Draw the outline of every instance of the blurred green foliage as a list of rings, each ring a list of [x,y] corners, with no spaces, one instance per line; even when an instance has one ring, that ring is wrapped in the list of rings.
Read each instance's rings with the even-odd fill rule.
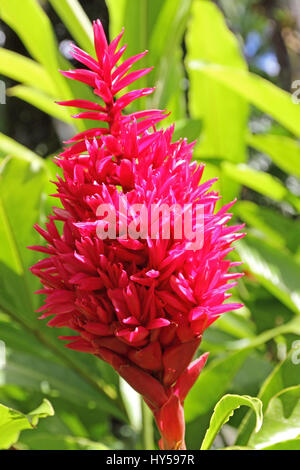
[[[222,399],[216,408],[202,448],[209,448],[222,426],[240,405],[251,406],[237,411],[219,434],[213,447],[292,449],[300,449],[300,395],[299,391],[300,361],[300,248],[299,196],[300,156],[300,107],[293,102],[283,83],[259,69],[264,54],[268,53],[272,39],[265,31],[267,21],[258,8],[265,2],[249,0],[245,2],[194,0],[107,0],[110,36],[114,37],[125,25],[128,56],[149,48],[149,53],[143,60],[143,66],[155,65],[155,70],[139,86],[157,85],[155,96],[139,101],[139,107],[151,106],[171,110],[170,122],[176,121],[176,135],[198,140],[194,158],[206,163],[206,178],[219,176],[218,186],[225,202],[238,197],[238,202],[233,209],[235,218],[247,224],[248,237],[237,244],[237,251],[230,256],[244,261],[246,274],[232,294],[246,306],[236,313],[228,313],[206,332],[200,350],[210,352],[210,360],[186,401],[187,447],[199,449],[216,403]],[[56,170],[50,159],[41,157],[9,136],[0,133],[0,338],[6,345],[6,364],[0,372],[0,399],[4,416],[17,416],[5,406],[27,413],[46,398],[53,404],[55,415],[40,422],[38,428],[16,433],[17,449],[136,449],[144,447],[143,418],[139,397],[119,379],[111,368],[94,357],[65,349],[57,337],[57,331],[46,327],[34,312],[41,300],[32,293],[39,287],[37,281],[27,270],[39,256],[25,247],[38,243],[39,239],[32,227],[35,222],[43,222],[53,203],[49,196],[53,191],[48,179],[53,179]],[[78,45],[93,53],[91,23],[78,0],[22,0],[1,0],[0,14],[3,22],[13,30],[26,49],[24,54],[0,48],[0,75],[16,84],[7,90],[8,96],[20,99],[40,110],[51,118],[59,139],[92,126],[89,121],[72,120],[68,112],[55,105],[53,101],[91,97],[91,92],[85,85],[71,83],[57,71],[73,67],[61,53],[49,15],[49,3]],[[254,31],[259,35],[258,53],[251,53],[248,35]],[[255,413],[261,420],[260,399],[263,407],[264,419],[259,431],[255,433]],[[275,10],[283,23],[289,25],[285,10]],[[31,424],[24,415],[20,415],[27,426]],[[235,395],[251,395],[259,398],[239,397]]]

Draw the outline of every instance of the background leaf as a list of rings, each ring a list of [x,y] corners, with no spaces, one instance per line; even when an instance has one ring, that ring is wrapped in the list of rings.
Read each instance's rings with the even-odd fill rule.
[[[212,415],[209,427],[206,432],[204,439],[201,446],[201,450],[209,450],[216,436],[221,428],[230,418],[233,414],[235,410],[241,406],[247,406],[253,409],[254,413],[255,413],[257,422],[255,431],[258,432],[262,425],[263,420],[262,409],[262,404],[259,399],[247,396],[231,395],[225,395],[217,404],[214,409],[213,415]]]
[[[20,432],[25,429],[33,428],[38,424],[38,420],[49,416],[53,416],[54,412],[53,408],[48,400],[43,400],[43,402],[38,408],[27,415],[21,413],[12,409],[6,407],[0,404],[0,449],[9,449],[18,440]]]

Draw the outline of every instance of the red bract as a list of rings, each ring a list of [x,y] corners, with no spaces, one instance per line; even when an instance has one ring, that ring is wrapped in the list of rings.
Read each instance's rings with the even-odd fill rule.
[[[39,277],[44,287],[39,293],[47,294],[42,318],[53,316],[47,325],[54,327],[68,327],[77,332],[77,336],[61,337],[71,342],[66,347],[79,351],[91,353],[109,363],[143,398],[153,412],[161,435],[160,447],[164,449],[185,449],[183,402],[206,362],[207,354],[191,362],[200,343],[203,332],[224,312],[238,308],[240,304],[223,303],[231,296],[227,293],[241,273],[229,273],[229,268],[238,265],[227,260],[226,255],[232,250],[231,243],[244,235],[236,232],[242,227],[227,225],[231,217],[227,212],[232,203],[215,212],[218,194],[210,189],[215,180],[200,184],[204,167],[191,162],[193,145],[183,139],[172,143],[173,127],[164,130],[156,130],[155,125],[165,117],[164,111],[154,110],[123,114],[124,109],[136,99],[153,92],[148,88],[127,92],[120,96],[119,92],[152,69],[130,72],[133,64],[146,54],[140,54],[116,66],[127,46],[117,48],[123,32],[108,46],[101,23],[97,21],[94,26],[97,61],[73,45],[73,57],[89,68],[63,72],[66,77],[81,81],[93,87],[95,95],[101,98],[101,104],[78,100],[60,103],[88,110],[75,116],[104,122],[103,126],[79,134],[70,140],[69,145],[56,161],[64,174],[55,182],[63,208],[54,208],[45,229],[35,227],[46,240],[47,246],[31,247],[49,256],[32,267],[32,272]],[[122,236],[120,227],[126,228],[134,219],[130,210],[137,202],[147,207],[177,204],[181,207],[197,204],[202,206],[204,224],[200,227],[192,216],[193,229],[202,230],[203,244],[199,250],[191,249],[191,240],[184,235],[179,238],[172,235],[167,239],[160,235],[165,221],[160,219],[158,236],[153,238],[148,231],[144,237],[131,238]],[[116,210],[120,223],[115,238],[100,239],[97,234],[97,228],[103,219],[96,214],[100,204],[108,204]],[[129,210],[125,216],[121,210],[125,195]],[[58,221],[63,223],[62,233],[55,227]]]

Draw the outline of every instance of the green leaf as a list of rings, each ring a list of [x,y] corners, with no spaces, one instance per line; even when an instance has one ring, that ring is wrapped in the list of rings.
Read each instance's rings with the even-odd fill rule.
[[[174,53],[174,47],[180,45],[180,41],[183,35],[188,15],[190,10],[191,0],[183,2],[180,0],[166,0],[163,1],[156,21],[152,31],[150,42],[150,49],[151,57],[156,64],[161,60],[163,56],[167,56],[172,50]]]
[[[268,173],[263,172],[261,171],[255,170],[244,164],[235,165],[229,162],[222,162],[221,167],[225,175],[229,178],[256,191],[277,201],[281,201],[284,200],[288,193],[288,191],[282,183],[277,179]]]
[[[277,247],[287,247],[290,251],[295,252],[299,246],[300,232],[300,221],[299,221],[285,217],[278,212],[270,208],[261,206],[249,201],[238,201],[233,208],[235,214],[238,215],[247,225],[247,229],[250,225],[254,229],[256,233],[259,231],[260,235],[269,243]]]
[[[66,350],[61,342],[57,341],[57,334],[55,330],[42,326],[34,310],[40,306],[41,299],[32,293],[39,288],[39,280],[29,272],[28,268],[34,264],[39,258],[39,254],[26,247],[40,244],[40,237],[33,228],[34,223],[38,223],[43,213],[43,207],[44,189],[47,183],[48,174],[44,168],[36,165],[35,161],[31,162],[14,159],[6,159],[0,167],[0,287],[0,309],[22,325],[27,331],[36,336],[43,346],[51,350],[75,373],[95,389],[95,393],[106,407],[114,409],[118,416],[125,416],[119,409],[122,407],[114,390],[107,384],[101,379],[95,379],[95,374],[101,370],[106,377],[108,369],[98,360]],[[20,190],[26,194],[26,198],[20,199]],[[40,158],[37,163],[44,162]],[[94,364],[96,360],[99,367]]]
[[[225,343],[225,347],[226,351],[232,351],[224,357],[216,359],[209,363],[202,372],[195,385],[189,393],[185,401],[185,411],[186,421],[197,426],[197,420],[201,420],[201,427],[208,425],[209,417],[208,413],[210,412],[221,397],[232,388],[239,372],[253,349],[261,346],[275,337],[288,333],[300,334],[300,330],[299,317],[279,327],[264,332],[260,335],[235,341]],[[203,340],[203,347],[206,348],[206,333]],[[241,445],[247,444],[247,440],[238,443]]]
[[[252,336],[238,340],[226,342],[225,346],[227,350],[239,350],[243,348],[256,348],[261,346],[271,340],[279,336],[287,334],[293,334],[300,335],[300,317],[296,316],[292,320],[277,327],[269,329],[256,336]]]
[[[173,136],[173,141],[178,140],[181,138],[187,138],[189,142],[196,140],[199,136],[201,132],[202,126],[202,121],[198,119],[181,119],[183,120],[175,121],[175,128]]]
[[[231,312],[227,312],[227,314],[223,316],[219,317],[215,324],[215,327],[235,337],[240,338],[249,338],[254,337],[255,333],[255,326],[253,322],[243,316],[239,313]],[[245,306],[243,309],[245,310]]]
[[[285,172],[300,177],[300,144],[295,140],[286,136],[266,134],[264,135],[253,135],[249,134],[247,137],[247,142],[249,146],[265,154],[269,155],[275,164]]]
[[[36,0],[24,0],[20,2],[17,0],[2,0],[0,14],[2,18],[18,35],[33,58],[40,63],[54,80],[56,87],[56,93],[67,99],[70,95],[69,88],[65,80],[58,71],[59,67],[58,48],[54,33],[49,19],[42,7]]]
[[[111,450],[107,446],[99,442],[94,442],[88,439],[84,438],[80,438],[72,436],[59,434],[54,435],[49,433],[41,432],[37,433],[34,431],[25,436],[26,432],[21,437],[21,444],[31,450]]]
[[[110,19],[110,34],[112,38],[120,33],[122,27],[126,28],[126,37],[127,49],[125,53],[125,58],[134,55],[148,48],[150,52],[140,61],[138,67],[146,67],[155,66],[154,70],[148,75],[139,80],[139,87],[156,85],[156,93],[151,97],[137,100],[136,106],[142,109],[146,106],[165,109],[172,103],[172,112],[173,120],[185,117],[186,113],[183,87],[184,73],[182,62],[182,51],[181,44],[187,21],[191,0],[182,1],[175,0],[107,0]]]
[[[202,62],[193,60],[189,65],[191,69],[201,72],[210,80],[215,80],[222,84],[249,102],[253,104],[262,111],[270,115],[281,124],[294,134],[295,136],[300,137],[300,107],[294,104],[291,98],[291,94],[281,89],[272,83],[259,76],[240,69],[234,66],[230,66],[224,62],[225,66],[206,64]]]
[[[152,31],[149,41],[149,54],[148,63],[153,64],[155,68],[153,73],[154,77],[150,77],[150,81],[156,85],[156,90],[151,100],[151,105],[155,108],[168,109],[172,110],[172,121],[186,116],[186,107],[183,84],[184,78],[182,44],[183,36],[186,28],[191,6],[191,0],[187,0],[183,2],[180,0],[165,0],[162,5]]]
[[[43,165],[42,159],[34,159],[30,162],[14,158],[4,160],[0,167],[0,236],[1,240],[0,251],[0,307],[13,312],[29,324],[33,321],[34,311],[37,307],[37,299],[33,295],[39,284],[28,270],[29,266],[33,265],[37,260],[39,255],[26,247],[33,244],[39,244],[40,236],[33,229],[33,225],[40,221],[43,192],[47,179],[47,173]],[[21,198],[21,192],[27,196]]]
[[[217,80],[213,80],[192,64],[197,63],[227,64],[245,71],[247,66],[242,56],[237,39],[227,26],[224,18],[218,7],[211,2],[200,0],[195,0],[192,6],[191,17],[186,37],[187,49],[186,63],[190,81],[189,101],[190,105],[190,113],[192,117],[203,120],[203,136],[197,147],[197,152],[200,158],[222,158],[234,162],[242,162],[246,160],[246,144],[245,140],[248,115],[248,105],[244,98],[220,84]],[[229,184],[226,176],[222,180],[222,194],[225,200],[235,198],[238,189],[238,185]]]
[[[293,439],[291,440],[283,441],[264,448],[262,449],[265,450],[300,450],[300,439]]]
[[[99,413],[108,413],[125,422],[126,418],[116,403],[103,393],[102,394],[88,383],[79,375],[70,368],[54,361],[24,353],[21,354],[13,352],[8,355],[4,371],[5,383],[18,385],[27,390],[33,392],[39,392],[44,389],[56,396],[60,397],[69,402],[74,406],[92,406]]]
[[[121,31],[124,26],[124,18],[126,7],[127,0],[106,0],[106,4],[109,11],[109,23],[110,37],[111,39],[117,36]]]
[[[55,118],[72,125],[75,125],[75,121],[70,115],[68,111],[64,108],[56,104],[52,98],[41,92],[33,88],[21,85],[17,85],[7,90],[8,96],[14,96],[19,98],[38,108],[39,109],[44,112]]]
[[[138,53],[147,48],[155,24],[163,3],[161,0],[105,0],[109,10],[110,24],[110,34],[112,38],[118,35],[124,26],[126,30],[126,42],[128,45],[125,56],[129,57]],[[147,59],[143,59],[147,62]]]
[[[284,389],[290,387],[299,386],[299,365],[293,359],[297,352],[296,349],[289,354],[286,360],[278,365],[264,382],[258,395],[263,404],[264,413],[272,397],[279,393]],[[245,417],[240,427],[238,437],[236,443],[238,445],[247,445],[251,435],[255,426],[255,420],[253,415],[250,411]]]
[[[33,429],[38,423],[39,419],[54,415],[54,411],[49,401],[44,399],[42,404],[36,409],[27,415],[25,415],[18,411],[12,409],[0,404],[0,449],[8,449],[17,442],[21,431],[25,429]]]
[[[213,415],[212,415],[209,427],[206,433],[203,441],[201,446],[201,450],[208,450],[213,443],[215,438],[223,425],[227,422],[233,414],[236,409],[240,408],[240,406],[247,406],[251,408],[255,412],[256,418],[256,426],[255,431],[258,432],[262,425],[263,418],[262,411],[262,403],[258,398],[254,398],[249,396],[231,395],[225,395],[217,404],[214,409]]]
[[[36,154],[30,150],[13,139],[12,139],[4,134],[0,133],[0,151],[4,153],[6,156],[17,157],[28,162],[33,162],[37,165],[43,166],[43,160]]]
[[[83,50],[94,56],[95,54],[94,47],[93,34],[93,30],[92,25],[88,17],[80,4],[77,0],[49,0],[51,4],[64,23],[71,34]]]
[[[272,246],[266,242],[249,234],[245,240],[237,242],[237,250],[241,258],[251,271],[260,281],[264,286],[268,290],[289,308],[297,313],[300,313],[300,287],[299,283],[300,275],[300,266],[288,252],[284,252]]]
[[[257,449],[261,449],[281,442],[295,439],[300,436],[300,385],[288,388],[281,391],[270,400],[268,407],[264,415],[264,423],[258,433],[252,434],[248,445]]]
[[[34,87],[50,95],[55,96],[56,92],[56,88],[52,81],[51,77],[41,65],[33,60],[15,52],[0,47],[0,74],[8,77],[20,82]]]

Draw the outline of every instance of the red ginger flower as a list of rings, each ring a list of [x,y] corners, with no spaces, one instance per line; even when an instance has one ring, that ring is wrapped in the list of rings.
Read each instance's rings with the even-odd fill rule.
[[[206,328],[223,313],[242,305],[223,303],[230,295],[226,291],[236,284],[228,281],[240,277],[241,273],[230,273],[229,268],[239,265],[226,259],[226,255],[232,250],[231,243],[244,235],[236,232],[242,227],[226,225],[232,216],[226,212],[233,203],[227,205],[214,214],[219,195],[210,189],[215,180],[200,184],[204,166],[191,162],[193,145],[187,143],[185,139],[172,143],[173,127],[157,131],[154,125],[166,116],[161,110],[152,110],[123,115],[124,108],[139,97],[152,93],[153,89],[130,91],[117,98],[119,92],[152,69],[129,72],[133,64],[146,53],[139,54],[116,66],[127,46],[117,49],[123,32],[108,46],[101,22],[97,21],[94,26],[97,61],[73,45],[73,57],[89,68],[62,73],[67,77],[84,82],[94,88],[94,93],[102,99],[102,105],[82,100],[75,100],[61,104],[88,109],[74,117],[93,119],[105,122],[105,127],[91,129],[75,136],[56,162],[64,174],[55,182],[63,208],[54,208],[45,229],[35,226],[47,242],[47,246],[30,247],[49,256],[30,269],[40,278],[44,288],[37,292],[47,295],[42,317],[54,316],[47,325],[54,327],[68,327],[77,332],[77,336],[61,337],[72,342],[65,346],[75,350],[91,353],[109,363],[143,398],[153,412],[161,435],[160,448],[165,449],[185,449],[183,401],[206,363],[207,353],[191,363]],[[181,206],[199,204],[203,209],[203,226],[199,226],[193,214],[192,221],[194,229],[202,230],[203,244],[199,250],[191,249],[191,240],[185,236],[151,238],[149,232],[135,239],[122,236],[120,227],[128,226],[134,219],[129,208],[138,202],[146,207],[177,204]],[[115,208],[121,223],[114,238],[100,239],[96,233],[101,219],[96,212],[102,203]],[[129,212],[120,214],[125,195]],[[57,220],[63,223],[62,235],[56,228]],[[160,218],[159,231],[164,227],[164,220]]]

